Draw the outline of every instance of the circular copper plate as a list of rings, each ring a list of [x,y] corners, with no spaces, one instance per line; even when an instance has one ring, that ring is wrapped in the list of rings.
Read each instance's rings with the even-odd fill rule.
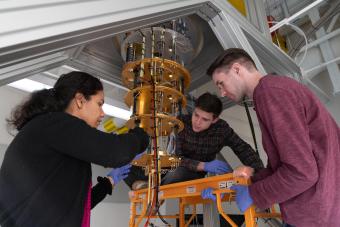
[[[172,108],[174,104],[181,104],[182,108],[186,106],[186,99],[184,95],[180,92],[175,89],[164,86],[155,86],[156,100],[156,106],[157,112],[168,113],[174,115],[176,114],[174,109]],[[139,87],[132,90],[127,93],[125,100],[126,105],[130,107],[133,106],[134,99],[135,94],[138,94],[137,99],[136,114],[145,114],[152,113],[152,109],[154,105],[152,105],[151,101],[154,97],[152,89],[152,86],[148,85],[147,86]]]
[[[122,74],[122,80],[125,86],[126,86],[130,89],[134,88],[135,71],[139,72],[138,76],[143,84],[151,84],[152,80],[152,74],[159,76],[159,72],[152,73],[152,68],[162,69],[162,77],[161,79],[162,83],[166,82],[170,83],[174,81],[180,82],[181,78],[183,78],[184,88],[188,87],[190,83],[190,74],[188,70],[180,64],[174,61],[165,59],[157,58],[144,58],[146,59],[126,63],[123,67]],[[145,68],[144,69],[141,74],[141,68]]]
[[[161,155],[159,156],[160,166],[162,168],[167,168],[176,167],[178,166],[180,162],[180,158],[175,156],[167,155]],[[144,167],[148,166],[152,166],[153,161],[153,157],[154,158],[152,154],[145,154],[139,159],[131,162],[132,165]]]
[[[173,131],[174,127],[178,127],[177,133],[183,130],[184,126],[184,125],[180,120],[173,116],[170,116],[165,114],[157,113],[156,116],[156,124],[158,125],[156,128],[156,135],[159,136],[168,136]],[[131,117],[127,122],[126,125],[129,128],[134,128],[135,126],[135,122],[136,120],[140,120],[140,122],[139,126],[145,130],[149,135],[153,137],[155,133],[154,121],[155,121],[154,117],[150,114],[142,114],[140,115]]]

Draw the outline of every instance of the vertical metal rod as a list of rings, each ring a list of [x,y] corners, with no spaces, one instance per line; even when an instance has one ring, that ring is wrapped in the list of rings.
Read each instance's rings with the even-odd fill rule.
[[[164,61],[165,42],[165,31],[164,27],[161,31],[160,41],[161,43],[161,49],[160,53],[161,51],[161,56],[159,57],[163,58]]]
[[[176,60],[176,37],[174,34],[172,37],[172,53],[171,60],[177,61]],[[172,20],[172,29],[175,33],[176,31],[176,20]]]
[[[137,104],[138,94],[139,93],[135,92],[133,94],[133,115],[136,115],[137,110],[136,107],[137,109]],[[136,71],[138,70],[134,71],[134,83],[133,88],[135,89],[137,87],[138,81],[138,71]]]
[[[128,43],[128,45],[126,53],[126,62],[129,62],[134,61],[134,52],[133,43]]]
[[[160,56],[162,59],[163,64],[165,59],[165,57],[164,59],[165,53],[165,31],[164,27],[161,31],[161,37],[160,35],[161,45],[161,56]],[[160,67],[160,81],[163,81],[164,78],[164,74],[162,73],[164,73],[163,68]]]
[[[172,49],[173,55],[172,60],[177,62],[177,58],[176,53],[177,55],[176,50],[176,37],[175,34],[172,38]]]
[[[179,86],[179,90],[183,95],[184,93],[184,78],[185,77],[181,76]]]
[[[153,28],[151,28],[151,58],[154,58],[155,44],[155,36]]]
[[[140,78],[143,78],[144,76],[144,71],[145,73],[144,67],[145,69],[144,65],[144,62],[143,61],[145,57],[145,37],[142,33],[142,43],[141,58],[142,62],[140,66]]]
[[[160,93],[159,97],[161,101],[160,103],[159,110],[160,111],[162,111],[163,113],[164,109],[164,99],[167,97],[164,96],[164,92],[160,91],[159,93]]]
[[[178,105],[178,116],[182,116],[182,100],[179,100]]]

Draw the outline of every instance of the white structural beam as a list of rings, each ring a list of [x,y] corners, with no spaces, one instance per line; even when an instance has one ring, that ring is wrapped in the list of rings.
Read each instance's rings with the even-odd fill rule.
[[[305,46],[300,49],[299,52],[299,53],[304,52],[306,48],[309,49],[319,45],[324,42],[328,41],[333,38],[339,35],[340,35],[340,28],[339,28],[327,34],[323,35],[319,38],[309,43]]]
[[[195,13],[206,1],[202,0],[147,0],[141,1],[137,0],[121,1],[117,4],[111,1],[70,1],[60,0],[47,3],[43,1],[38,0],[26,2],[18,0],[14,1],[0,1],[0,38],[0,67],[4,67],[31,57],[38,57],[64,50],[93,41],[112,36],[118,33],[132,30],[184,16]]]
[[[338,58],[333,58],[333,59],[327,62],[322,63],[314,67],[304,70],[304,72],[305,76],[303,77],[311,79],[316,75],[311,73],[317,70],[322,69],[327,67],[327,65],[335,63],[338,64],[339,61],[340,63],[340,57],[336,57]],[[318,73],[320,72],[319,70]]]
[[[286,1],[282,1],[280,5],[281,5],[282,10],[283,14],[284,17],[286,18],[290,17],[290,13],[287,2]]]
[[[42,72],[61,66],[65,64],[69,58],[69,56],[62,53],[56,53],[48,56],[44,56],[39,58],[34,59],[19,63],[18,64],[3,68],[0,68],[0,86],[2,86],[20,79]]]
[[[241,28],[233,19],[223,12],[221,12],[220,15],[223,19],[223,20],[216,16],[209,23],[222,46],[225,49],[233,47],[243,48],[251,55],[260,71],[265,74],[266,71],[261,62],[258,58],[252,47],[248,41]]]
[[[246,10],[247,8],[247,14],[248,18],[253,25],[258,28],[261,33],[269,40],[271,40],[271,37],[267,20],[264,3],[262,0],[245,0]]]
[[[117,34],[168,21],[176,18],[194,14],[198,14],[203,18],[207,20],[224,48],[233,47],[241,47],[250,52],[260,70],[264,72],[275,72],[286,75],[295,76],[300,74],[300,69],[293,60],[278,48],[260,31],[241,15],[225,0],[141,0],[120,1],[120,4],[114,4],[110,1],[77,1],[55,0],[47,2],[40,0],[24,1],[15,0],[11,1],[0,1],[0,21],[5,22],[0,24],[0,68],[13,69],[19,66],[24,69],[20,64],[26,65],[26,71],[30,71],[28,65],[38,59],[46,64],[35,69],[39,71],[62,64],[69,56],[60,56],[53,61],[43,60],[44,57],[52,56],[57,53],[77,47],[81,49],[84,44],[101,39],[111,37]],[[8,75],[1,74],[0,81],[3,83],[8,82]],[[72,66],[80,66],[81,62],[74,61],[67,61]],[[82,56],[83,52],[75,51],[78,58]],[[20,75],[24,76],[24,70]]]
[[[91,56],[88,52],[83,52],[78,55],[77,59],[73,59],[71,60],[67,63],[68,65],[91,74],[91,75],[98,76],[114,83],[122,86],[121,75],[122,70],[121,67],[111,64],[102,60],[98,57],[92,54]]]
[[[337,13],[332,19],[327,28],[326,33],[328,33],[332,32],[333,29],[340,15],[340,13]]]
[[[301,70],[291,58],[269,40],[253,25],[248,22],[245,17],[241,16],[232,5],[222,0],[213,0],[212,3],[220,10],[219,14],[213,17],[209,23],[211,27],[224,49],[232,47],[237,47],[246,49],[254,59],[257,66],[262,73],[269,73],[274,72],[278,74],[285,75],[300,79],[301,74]]]
[[[337,63],[333,62],[326,65],[332,84],[333,88],[333,93],[336,94],[340,92],[340,71],[338,66]],[[327,40],[321,43],[320,44],[320,49],[325,62],[332,61],[335,57],[329,42]],[[308,14],[311,20],[312,24],[315,24],[320,18],[319,12],[317,8],[313,8]],[[322,27],[315,33],[317,38],[321,38],[326,35],[325,29]]]
[[[0,41],[0,48],[6,46],[12,46],[16,44],[32,41],[62,34],[95,27],[99,25],[109,24],[116,21],[124,21],[133,18],[141,17],[159,12],[166,12],[169,8],[173,9],[180,8],[178,12],[184,10],[186,6],[192,7],[205,1],[195,0],[147,0],[141,1],[137,0],[121,1],[117,5],[110,1],[77,1],[55,0],[46,4],[46,1],[36,0],[27,2],[20,0],[14,0],[12,1],[1,1],[0,6],[1,12],[0,17],[0,21],[5,22],[0,25],[1,36]]]
[[[317,0],[315,1],[306,7],[305,7],[301,10],[294,14],[288,18],[286,18],[276,24],[270,28],[270,31],[271,33],[275,31],[284,25],[288,24],[289,23],[306,14],[308,11],[312,9],[316,6],[323,2],[325,0]]]

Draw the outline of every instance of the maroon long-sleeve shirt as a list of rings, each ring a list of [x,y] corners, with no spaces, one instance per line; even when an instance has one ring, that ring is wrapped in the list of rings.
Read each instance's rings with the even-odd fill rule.
[[[284,222],[299,227],[311,227],[316,226],[339,227],[340,225],[340,130],[336,123],[322,104],[305,86],[287,77],[267,75],[262,78],[256,88],[253,95],[255,107],[262,133],[263,146],[268,156],[268,167],[253,177],[253,184],[248,188],[255,204],[261,208],[266,208],[275,203],[279,203]]]

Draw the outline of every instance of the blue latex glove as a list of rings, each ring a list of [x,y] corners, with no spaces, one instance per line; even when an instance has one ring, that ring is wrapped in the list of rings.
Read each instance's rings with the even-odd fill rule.
[[[214,193],[212,193],[213,189],[211,188],[206,188],[208,189],[204,189],[201,193],[201,197],[204,199],[210,199],[214,201],[216,201],[216,196],[212,194]]]
[[[204,171],[215,174],[222,174],[226,173],[231,172],[233,171],[231,167],[230,167],[228,163],[218,160],[212,160],[214,161],[206,162],[204,164]]]
[[[133,160],[134,161],[139,160],[145,153],[146,155],[146,152],[142,152],[144,153],[137,154]]]
[[[121,167],[112,169],[108,174],[107,176],[110,176],[112,178],[115,185],[120,181],[128,176],[128,174],[132,165],[130,164],[128,164]]]
[[[204,199],[210,199],[214,201],[216,201],[216,197],[213,193],[213,189],[211,188],[208,188],[204,189],[201,193],[201,197]],[[221,198],[225,197],[224,196],[224,194],[221,194]]]
[[[238,207],[243,214],[247,209],[249,207],[253,204],[253,201],[249,193],[249,191],[248,186],[238,185],[234,185],[230,187],[231,190],[235,190],[236,192],[236,202],[238,206]]]

